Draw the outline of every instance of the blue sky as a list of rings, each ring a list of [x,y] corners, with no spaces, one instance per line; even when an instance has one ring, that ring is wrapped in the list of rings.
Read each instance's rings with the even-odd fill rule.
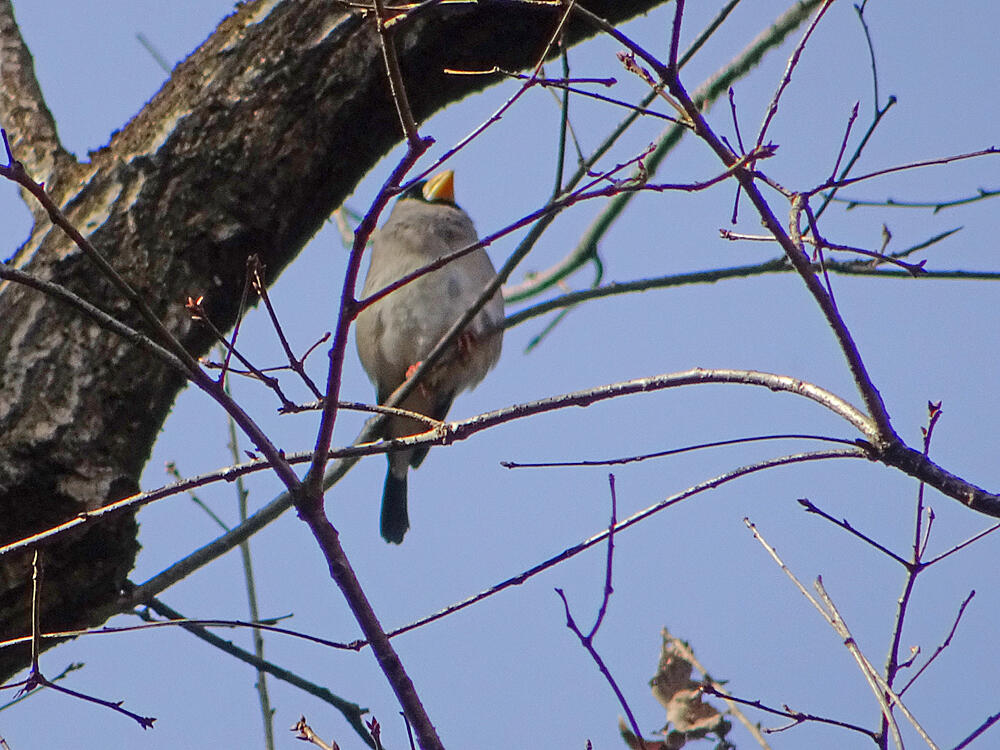
[[[807,585],[819,574],[872,663],[883,665],[903,571],[843,532],[801,511],[796,500],[804,496],[905,556],[910,542],[916,482],[891,470],[859,461],[776,469],[694,498],[620,535],[616,548],[614,595],[597,643],[648,737],[663,724],[663,711],[648,693],[663,626],[691,642],[712,674],[741,696],[874,727],[879,712],[847,651],[744,528],[748,516]],[[849,426],[810,402],[760,389],[704,386],[635,397],[505,425],[431,454],[410,480],[412,530],[399,549],[380,541],[377,518],[384,460],[366,459],[327,496],[328,511],[385,626],[398,627],[504,579],[603,529],[609,514],[607,468],[507,471],[498,462],[610,458],[748,435],[806,432],[854,438]],[[800,282],[787,274],[609,298],[576,308],[531,354],[524,350],[546,318],[507,331],[501,363],[482,385],[456,402],[453,419],[591,386],[699,366],[758,369],[806,379],[860,403],[831,334]],[[605,550],[597,548],[485,603],[395,640],[396,646],[447,747],[620,747],[615,697],[568,630],[554,586],[563,588],[579,621],[591,623],[601,599]],[[996,291],[992,283],[833,277],[837,300],[902,437],[918,446],[928,400],[945,402],[931,454],[940,464],[986,488],[999,488]],[[109,712],[50,692],[0,714],[0,732],[14,750],[44,746],[159,748],[262,745],[253,671],[176,629],[82,638],[45,654],[42,668],[51,676],[73,661],[87,662],[66,684],[159,719],[150,733]],[[887,0],[866,9],[877,53],[881,97],[899,97],[858,166],[861,171],[983,148],[998,142],[996,12],[988,0],[951,4]],[[14,5],[65,145],[83,160],[154,95],[165,75],[135,38],[141,32],[172,62],[185,58],[232,6],[224,2],[71,4],[34,0]],[[906,703],[942,747],[952,746],[995,710],[998,540],[990,537],[921,575],[902,643],[929,655],[947,635],[960,603],[972,588],[977,592],[950,647],[906,695]],[[853,145],[872,115],[872,88],[867,46],[851,3],[840,2],[817,28],[769,133],[780,150],[761,167],[788,188],[808,189],[828,176],[852,105],[861,102]],[[607,282],[757,262],[777,255],[772,246],[719,240],[732,209],[734,189],[728,183],[698,194],[641,195],[600,244]],[[536,90],[454,161],[457,198],[485,235],[543,204],[551,185],[559,113],[548,92]],[[305,528],[289,513],[252,540],[263,614],[298,630],[345,642],[359,633]],[[822,220],[829,239],[877,250],[886,223],[895,251],[960,225],[963,231],[923,255],[932,269],[997,270],[995,203],[984,202],[940,212],[832,207]],[[300,351],[333,326],[346,252],[332,226],[322,231],[275,285],[273,298]],[[343,653],[269,636],[267,657],[373,710],[391,747],[406,747],[397,705],[369,653]],[[713,450],[615,468],[621,517],[733,467],[807,447],[788,443]],[[192,475],[228,465],[225,421],[199,393],[182,394],[142,479],[145,490],[166,483],[165,461]],[[142,549],[133,579],[141,582],[217,534],[212,522],[184,496],[154,504],[140,514]],[[997,187],[997,157],[888,176],[844,191],[853,198],[939,201]],[[238,554],[232,553],[164,593],[163,600],[190,617],[246,618]],[[785,8],[785,2],[747,1],[684,73],[690,89],[719,68]],[[279,747],[293,745],[287,728],[301,715],[344,749],[361,745],[326,705],[272,680]],[[434,157],[475,127],[515,90],[513,82],[459,103],[423,125],[437,140]],[[264,389],[237,381],[235,391],[287,451],[312,446],[315,416],[280,417]],[[754,134],[791,50],[788,43],[735,89],[741,129]],[[546,268],[569,252],[601,206],[588,203],[562,216],[516,275]],[[618,44],[602,39],[572,52],[573,75],[617,77],[613,96],[636,100],[644,91],[615,60]],[[931,492],[936,517],[930,548],[940,552],[991,523]],[[673,154],[656,179],[673,182],[706,179],[720,170],[706,148],[691,140]],[[812,724],[770,737],[772,747],[870,747],[865,738]],[[574,102],[572,118],[586,152],[621,115],[590,102]],[[12,186],[2,186],[0,213],[8,257],[28,233],[28,215]],[[277,362],[280,353],[263,315],[249,316],[242,342],[262,364]],[[670,15],[659,11],[624,28],[649,49],[664,55]],[[397,150],[360,183],[347,205],[362,212],[398,156]],[[606,163],[627,160],[659,135],[661,124],[643,122]],[[370,401],[374,394],[351,349],[342,396]],[[200,493],[217,512],[235,519],[232,488],[218,486]],[[690,9],[685,39],[689,41],[714,12],[714,5]],[[264,504],[280,487],[262,476],[251,485],[253,504]],[[334,443],[349,444],[361,420],[345,414]],[[709,114],[712,124],[730,138],[731,118],[722,102]],[[759,224],[744,201],[737,230],[759,233]],[[512,236],[489,250],[498,265],[517,244]],[[222,636],[249,645],[249,633],[222,631]],[[319,352],[310,364],[321,380],[326,360]],[[587,270],[569,282],[578,289],[591,281]]]

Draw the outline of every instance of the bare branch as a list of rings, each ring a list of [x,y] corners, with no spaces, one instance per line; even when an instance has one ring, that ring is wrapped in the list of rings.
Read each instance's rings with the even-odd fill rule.
[[[862,652],[822,586],[821,578],[817,578],[815,585],[820,596],[823,600],[822,604],[810,593],[783,561],[772,546],[766,542],[754,524],[745,517],[744,522],[758,541],[799,591],[803,594],[844,641],[845,645],[858,664],[862,674],[880,705],[884,717],[897,747],[902,750],[903,745],[896,722],[886,698],[882,691],[884,681],[879,685],[880,679],[874,668]]]
[[[595,622],[588,634],[584,635],[577,625],[571,613],[564,591],[560,588],[555,589],[563,603],[567,626],[577,637],[594,662],[614,693],[620,705],[625,712],[636,737],[641,737],[641,731],[629,704],[606,664],[597,651],[593,640],[604,618],[612,591],[612,568],[617,509],[614,479],[614,474],[609,476],[612,509],[610,522],[607,533],[608,549],[606,559],[606,572],[602,600]],[[640,738],[640,744],[645,745]]]
[[[74,175],[78,174],[80,165],[60,142],[55,122],[47,106],[35,73],[31,54],[15,20],[11,0],[3,0],[0,4],[0,99],[0,109],[3,113],[5,126],[10,133],[12,146],[26,166],[27,170],[34,174],[51,189],[59,189],[72,183]],[[26,188],[22,194],[36,221],[43,220],[44,214],[35,202],[28,199]],[[15,256],[14,263],[19,263],[25,259]]]
[[[809,39],[823,16],[832,4],[833,0],[825,0],[807,28],[789,59],[782,79],[770,102],[763,122],[758,132],[757,145],[762,145],[768,128],[777,112],[780,99],[790,83],[793,72]]]
[[[836,458],[865,458],[863,452],[844,449],[784,456],[741,467],[700,483],[667,498],[618,522],[613,530],[616,534],[663,510],[709,489],[713,489],[745,476],[780,466]],[[423,626],[473,605],[480,601],[511,587],[523,584],[528,579],[604,541],[609,532],[605,530],[520,573],[474,595],[421,619],[392,631],[389,637],[394,637]]]

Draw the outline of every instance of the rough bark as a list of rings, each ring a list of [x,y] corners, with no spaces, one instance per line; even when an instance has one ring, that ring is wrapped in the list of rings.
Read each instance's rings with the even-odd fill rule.
[[[219,328],[235,322],[247,256],[258,253],[272,281],[366,173],[400,138],[399,122],[391,102],[374,20],[331,1],[253,2],[238,8],[173,74],[152,100],[84,164],[61,148],[16,28],[9,0],[0,0],[2,118],[19,160],[46,186],[65,211],[196,357],[213,343],[206,331],[191,322],[183,307],[184,297],[205,294],[205,307]],[[158,431],[184,382],[177,373],[105,331],[73,309],[24,286],[8,284],[0,289],[0,544],[14,541],[134,492]],[[496,81],[488,76],[445,76],[443,68],[521,69],[534,63],[554,29],[559,8],[500,1],[430,7],[405,23],[396,35],[404,78],[417,119]],[[46,547],[42,626],[50,631],[98,624],[111,613],[138,551],[135,518],[121,517],[87,527]],[[32,205],[36,221],[31,236],[10,262],[34,275],[60,284],[145,333],[149,330],[86,258]],[[30,552],[0,557],[0,641],[30,632]],[[579,2],[614,24],[645,11],[664,0],[590,0]],[[27,649],[0,650],[0,680],[27,665]],[[573,41],[593,33],[593,29],[573,22],[566,31]]]

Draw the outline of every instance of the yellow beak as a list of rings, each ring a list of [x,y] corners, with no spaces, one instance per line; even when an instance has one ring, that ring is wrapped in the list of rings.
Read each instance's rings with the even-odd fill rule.
[[[426,200],[431,201],[446,201],[454,204],[454,174],[453,170],[447,170],[430,178],[426,183],[423,189],[423,194]]]

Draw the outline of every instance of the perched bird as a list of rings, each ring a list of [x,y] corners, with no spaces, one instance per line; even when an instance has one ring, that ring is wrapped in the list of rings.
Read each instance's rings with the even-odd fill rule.
[[[376,387],[378,403],[383,403],[399,387],[475,300],[497,273],[482,247],[408,283],[363,310],[356,320],[357,345],[361,363]],[[454,175],[450,169],[410,188],[398,200],[385,224],[373,236],[370,265],[362,293],[365,298],[434,260],[479,242],[471,218],[454,203]],[[499,290],[464,329],[452,351],[448,351],[399,406],[442,421],[457,394],[478,384],[497,362],[501,351],[500,325],[505,317]],[[430,446],[388,452],[388,468],[384,486],[381,514],[381,534],[387,542],[400,544],[408,528],[407,495],[408,468],[420,466]],[[393,417],[386,420],[382,438],[391,439],[426,432],[427,425],[412,419]]]

